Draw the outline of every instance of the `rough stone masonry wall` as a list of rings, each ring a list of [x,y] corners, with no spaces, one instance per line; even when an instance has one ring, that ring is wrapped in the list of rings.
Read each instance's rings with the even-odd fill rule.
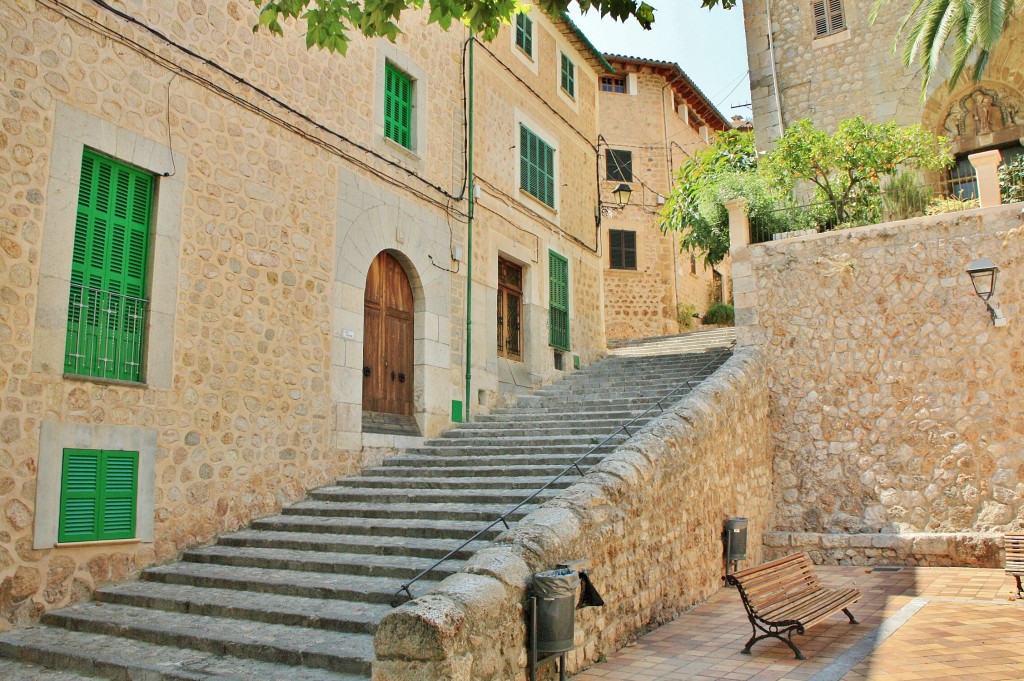
[[[761,539],[770,511],[770,455],[766,369],[758,351],[744,348],[675,408],[591,470],[584,479],[504,533],[494,545],[477,553],[463,570],[445,580],[436,591],[397,608],[383,620],[375,638],[376,656],[373,673],[375,681],[491,681],[526,678],[525,608],[530,575],[563,561],[585,558],[592,562],[591,575],[607,606],[577,611],[575,649],[569,654],[569,670],[579,670],[718,591],[723,573],[721,533],[724,519],[734,516],[750,517],[750,565],[761,561]]]
[[[764,347],[772,404],[772,437],[775,448],[776,532],[766,537],[773,555],[799,549],[812,551],[820,562],[997,565],[1001,532],[1024,529],[1024,253],[1022,204],[1006,206],[842,231],[753,246],[733,264],[746,278],[735,285],[756,304],[741,315],[740,342]],[[1000,267],[997,298],[1010,323],[1006,328],[995,328],[963,269],[974,257],[991,256]]]

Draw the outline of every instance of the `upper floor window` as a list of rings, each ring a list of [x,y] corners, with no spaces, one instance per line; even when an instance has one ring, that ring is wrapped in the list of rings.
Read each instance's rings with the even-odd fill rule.
[[[142,353],[148,303],[145,298],[154,179],[152,175],[86,149],[83,154],[73,246],[64,369],[67,374],[137,382],[141,380]]]
[[[626,93],[627,90],[625,78],[603,76],[600,80],[601,86],[601,90],[605,92]]]
[[[524,125],[520,124],[520,188],[552,208],[555,206],[554,182],[554,149]]]
[[[524,13],[520,13],[516,15],[515,40],[515,44],[528,56],[533,59],[533,21]]]
[[[842,0],[813,0],[812,4],[815,27],[815,38],[822,37],[846,30],[845,14]]]
[[[413,79],[388,62],[385,67],[384,135],[388,138],[408,149],[413,148],[412,127]]]
[[[607,149],[606,154],[606,171],[608,180],[624,182],[633,182],[632,163],[632,152],[628,150]]]
[[[636,232],[624,230],[609,230],[609,240],[610,268],[617,269],[637,270],[636,240]]]
[[[575,98],[575,65],[566,54],[561,53],[561,88],[571,97]]]

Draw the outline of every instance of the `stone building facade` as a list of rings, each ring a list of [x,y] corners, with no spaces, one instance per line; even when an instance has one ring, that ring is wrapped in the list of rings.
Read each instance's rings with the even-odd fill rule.
[[[174,2],[168,7],[130,0],[113,10],[91,3],[11,2],[0,8],[0,547],[0,629],[31,623],[44,611],[82,597],[98,584],[121,579],[303,496],[306,490],[355,472],[383,454],[447,429],[464,406],[468,206],[465,32],[443,31],[410,14],[397,41],[354,39],[344,60],[251,30],[257,9],[245,3]],[[604,353],[600,257],[595,252],[597,74],[603,62],[570,24],[534,14],[538,52],[533,66],[512,55],[513,32],[477,49],[480,199],[475,233],[474,310],[474,412],[499,402],[502,391],[542,381],[557,371],[549,336],[551,262],[561,268],[564,370]],[[504,385],[495,354],[495,294],[499,253],[526,267],[527,351],[514,380]],[[518,188],[520,121],[557,150],[557,203],[546,209]],[[575,95],[559,95],[563,57],[575,66]],[[121,475],[132,494],[107,494],[106,482]],[[404,418],[388,433],[368,414]],[[487,207],[505,219],[484,219]]]
[[[681,302],[692,305],[702,314],[714,300],[728,301],[728,261],[709,269],[695,253],[681,252],[677,233],[662,233],[660,209],[672,186],[675,171],[684,160],[707,143],[709,137],[732,126],[675,63],[606,54],[616,74],[602,76],[600,98],[601,130],[601,221],[606,233],[604,244],[604,315],[609,339],[623,339],[678,333]],[[633,189],[628,205],[619,207],[613,192],[623,182]]]
[[[767,3],[744,3],[744,11],[757,149],[767,149],[780,134],[780,129],[806,117],[825,129],[834,130],[841,120],[860,115],[873,122],[894,121],[902,125],[921,123],[926,129],[950,138],[962,170],[967,170],[966,153],[998,148],[1007,159],[1024,153],[1024,68],[1021,57],[1024,41],[1024,22],[1018,17],[1010,26],[992,54],[983,80],[978,84],[966,77],[950,92],[948,58],[941,61],[923,102],[918,66],[904,67],[899,53],[893,54],[894,41],[908,6],[900,3],[882,3],[875,23],[869,22],[874,0],[835,0],[823,1],[792,3],[775,1]]]

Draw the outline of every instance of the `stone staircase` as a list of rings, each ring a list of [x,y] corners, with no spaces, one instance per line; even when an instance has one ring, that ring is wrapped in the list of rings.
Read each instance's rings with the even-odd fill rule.
[[[40,626],[0,636],[0,680],[80,681],[83,676],[152,681],[352,681],[369,677],[373,654],[373,631],[405,583],[532,493],[690,377],[695,385],[726,360],[733,335],[731,328],[629,343],[615,351],[612,357],[520,399],[518,405],[482,417],[331,486],[312,491],[307,499],[219,540],[215,545],[186,551],[180,562],[144,570],[140,581],[98,589],[93,600],[46,614]],[[413,593],[422,596],[500,532],[500,524],[413,585]],[[620,432],[580,462],[584,471],[629,437]],[[537,496],[536,504],[553,497],[579,477],[571,473]],[[656,409],[636,422],[634,432],[661,413]],[[508,518],[517,520],[536,506],[531,503]]]

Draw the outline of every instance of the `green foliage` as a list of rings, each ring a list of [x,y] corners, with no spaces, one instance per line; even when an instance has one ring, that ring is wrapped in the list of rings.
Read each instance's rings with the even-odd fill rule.
[[[436,23],[446,30],[455,22],[462,22],[474,35],[488,41],[496,36],[502,25],[509,24],[516,13],[527,9],[519,0],[252,0],[260,10],[258,22],[253,31],[265,29],[276,35],[283,35],[285,24],[291,21],[306,22],[305,39],[307,48],[316,47],[345,55],[352,32],[369,37],[384,37],[393,42],[401,32],[398,23],[402,13],[408,10],[429,9],[429,23]],[[537,0],[536,5],[543,11],[553,16],[561,16],[572,2],[583,11],[593,9],[601,15],[621,21],[633,17],[645,28],[650,28],[654,21],[654,8],[642,0]],[[736,0],[704,0],[704,6],[710,7],[719,4],[727,8],[734,6]]]
[[[761,182],[751,171],[758,165],[752,133],[729,130],[718,135],[711,144],[698,151],[682,165],[676,175],[673,189],[662,210],[663,229],[681,232],[681,248],[701,253],[706,266],[712,267],[724,258],[729,248],[728,215],[722,202],[740,196],[755,195]]]
[[[925,215],[933,194],[931,187],[920,184],[918,176],[914,173],[904,172],[899,172],[889,181],[882,195],[881,204],[884,219],[890,221],[906,219]]]
[[[712,324],[733,325],[735,316],[733,306],[726,303],[716,302],[711,305],[704,317],[704,324]]]
[[[938,169],[948,166],[952,161],[946,140],[926,131],[919,125],[902,127],[894,123],[872,124],[856,117],[841,121],[834,135],[817,129],[810,120],[804,119],[790,126],[771,152],[761,162],[760,169],[773,187],[790,190],[799,182],[809,182],[816,186],[823,200],[829,203],[834,211],[835,223],[841,225],[863,219],[862,212],[871,210],[882,176],[893,174],[898,168],[907,170]]]
[[[1024,201],[1024,155],[1020,155],[1013,160],[1000,166],[999,171],[999,183],[1002,201],[1004,203],[1008,203]]]
[[[925,99],[931,78],[938,72],[947,44],[952,46],[949,90],[953,91],[960,81],[971,58],[974,58],[972,77],[975,82],[980,81],[992,52],[1017,12],[1024,7],[1023,0],[914,0],[897,34],[894,49],[905,36],[902,53],[903,62],[909,67],[916,62],[922,75],[921,100]],[[889,0],[877,0],[870,19],[873,23],[882,4]]]
[[[935,215],[968,210],[980,207],[980,203],[978,199],[966,199],[966,200],[950,196],[952,197],[937,197],[930,202],[926,210],[926,215]]]
[[[681,330],[692,330],[695,326],[694,320],[698,315],[696,306],[690,303],[677,303],[677,321]]]

